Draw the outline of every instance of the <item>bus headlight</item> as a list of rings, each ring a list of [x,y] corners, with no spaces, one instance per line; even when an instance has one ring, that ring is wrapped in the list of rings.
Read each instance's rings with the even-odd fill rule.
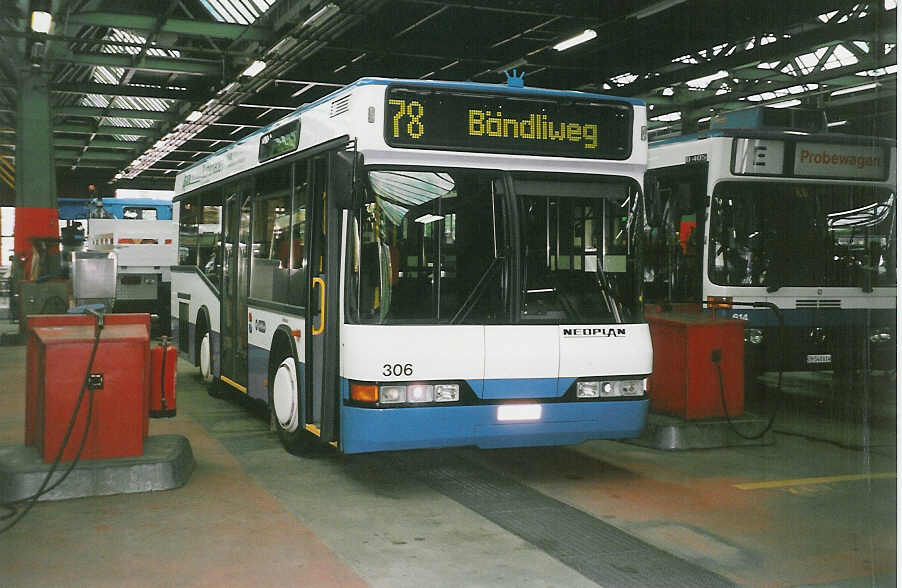
[[[601,383],[600,381],[581,381],[577,383],[577,398],[595,398],[599,397],[599,391]]]
[[[641,380],[628,380],[619,382],[619,390],[621,396],[640,396],[644,394],[645,388],[645,379]]]
[[[433,402],[433,385],[417,384],[407,385],[407,401],[411,403],[418,403]]]
[[[886,328],[876,328],[871,330],[871,333],[868,340],[872,343],[886,343],[892,341],[893,337],[891,331]]]
[[[632,396],[642,396],[645,392],[645,379],[638,380],[586,380],[577,382],[576,391],[576,397],[580,399],[597,398],[606,398]]]
[[[380,386],[379,402],[383,404],[394,404],[406,402],[406,386]]]
[[[745,342],[749,343],[753,345],[761,345],[764,341],[764,333],[762,329],[754,328],[745,329]]]
[[[459,400],[460,397],[459,384],[436,384],[434,387],[434,402],[455,402]]]
[[[460,398],[460,384],[436,384],[412,383],[410,384],[384,384],[378,386],[378,402],[382,405],[405,404],[427,404],[437,402],[457,402]],[[353,399],[357,398],[352,394]],[[362,387],[354,385],[358,388]]]

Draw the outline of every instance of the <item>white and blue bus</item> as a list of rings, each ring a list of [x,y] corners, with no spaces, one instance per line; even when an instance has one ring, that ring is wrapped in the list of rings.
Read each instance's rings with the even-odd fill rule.
[[[181,265],[173,268],[172,327],[181,349],[215,390],[230,388],[267,403],[280,438],[288,451],[299,452],[318,440],[347,453],[467,445],[490,447],[574,444],[590,439],[635,437],[644,429],[648,405],[644,384],[653,364],[650,336],[642,317],[638,239],[642,206],[641,183],[647,166],[646,111],[640,100],[504,85],[367,78],[359,80],[212,155],[177,175],[175,201],[179,207]]]
[[[650,230],[645,250],[646,302],[675,306],[712,301],[722,316],[746,321],[746,368],[751,377],[765,370],[828,370],[847,375],[861,369],[893,369],[896,361],[896,145],[894,140],[829,132],[823,111],[758,107],[715,116],[708,131],[651,143],[649,155],[648,187]],[[781,328],[776,313],[765,307],[750,307],[749,303],[773,304],[781,310],[785,327]]]

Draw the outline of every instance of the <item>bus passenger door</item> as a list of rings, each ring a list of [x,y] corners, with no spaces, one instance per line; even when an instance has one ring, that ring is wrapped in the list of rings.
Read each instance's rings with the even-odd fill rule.
[[[338,440],[338,409],[339,405],[338,358],[339,302],[340,298],[339,267],[341,256],[341,211],[335,207],[328,193],[329,157],[321,156],[312,161],[312,171],[307,239],[308,294],[306,329],[306,409],[305,421],[312,432],[320,437],[322,441],[330,442]]]
[[[223,247],[223,270],[221,316],[221,376],[224,381],[242,392],[247,393],[248,312],[247,306],[248,284],[248,262],[250,230],[250,187],[246,182],[235,187],[233,194],[227,197],[225,209]]]

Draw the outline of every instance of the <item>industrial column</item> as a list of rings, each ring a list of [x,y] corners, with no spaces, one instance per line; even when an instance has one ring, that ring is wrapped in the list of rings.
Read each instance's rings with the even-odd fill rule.
[[[14,248],[20,280],[38,276],[39,268],[31,266],[36,250],[41,256],[57,253],[59,247],[41,239],[57,239],[59,234],[55,173],[52,139],[52,122],[50,108],[49,76],[46,72],[25,64],[19,73],[18,88],[18,108],[16,142],[16,208]]]

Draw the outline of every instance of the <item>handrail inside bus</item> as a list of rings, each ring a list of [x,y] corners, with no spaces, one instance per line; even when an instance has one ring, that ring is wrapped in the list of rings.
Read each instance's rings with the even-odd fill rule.
[[[320,335],[325,329],[325,309],[326,305],[325,286],[325,282],[322,278],[314,277],[312,281],[314,287],[319,285],[320,289],[320,324],[318,328],[314,328],[311,333],[313,335]]]

